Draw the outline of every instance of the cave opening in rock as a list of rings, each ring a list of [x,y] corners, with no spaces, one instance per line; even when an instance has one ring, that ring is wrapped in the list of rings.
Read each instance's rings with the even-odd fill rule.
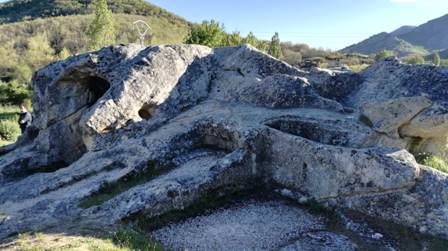
[[[94,76],[90,76],[83,81],[85,81],[84,83],[86,86],[90,95],[89,95],[88,99],[87,104],[89,107],[96,103],[106,92],[110,87],[110,86],[109,82],[102,78]]]
[[[156,106],[153,104],[147,103],[146,102],[138,112],[138,114],[142,119],[147,120],[151,119],[153,116],[155,112]]]

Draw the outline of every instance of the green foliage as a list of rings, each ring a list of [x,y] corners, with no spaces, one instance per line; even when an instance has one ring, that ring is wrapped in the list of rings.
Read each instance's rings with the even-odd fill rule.
[[[54,61],[54,50],[50,47],[48,39],[45,33],[39,34],[28,39],[27,45],[27,49],[25,55],[25,61],[30,68],[36,69],[41,66],[46,65],[53,61]]]
[[[415,56],[413,56],[407,59],[406,62],[409,64],[423,64],[425,63],[425,59],[421,56],[417,55]]]
[[[240,34],[240,32],[234,32],[230,34],[227,34],[225,37],[224,46],[237,46],[243,44],[243,39]]]
[[[116,39],[115,34],[115,30],[112,17],[112,11],[108,9],[107,0],[95,0],[94,4],[95,8],[95,17],[93,21],[90,25],[87,33],[90,39],[90,49],[97,50],[103,47],[111,45],[115,43]]]
[[[437,66],[440,66],[441,62],[441,59],[439,53],[436,52],[433,56],[432,61],[433,64]]]
[[[388,50],[383,50],[379,52],[378,52],[375,57],[375,60],[379,60],[380,59],[389,57],[393,56],[393,52]]]
[[[276,32],[272,38],[267,52],[272,56],[276,58],[281,58],[282,56],[282,52],[280,42],[279,34]]]
[[[224,26],[218,22],[212,20],[210,21],[204,21],[200,24],[193,26],[188,37],[186,38],[185,42],[188,44],[198,44],[208,46],[213,48],[216,47],[220,47],[224,45],[226,36]]]
[[[265,52],[266,54],[269,48],[270,42],[266,40],[259,40],[256,47],[258,48],[256,49],[260,49],[258,50]]]
[[[17,121],[7,120],[0,120],[0,139],[3,140],[12,142],[15,141],[20,134],[21,133]]]
[[[243,43],[253,45],[251,46],[257,47],[258,43],[258,40],[252,32],[249,32],[247,36],[243,39]]]
[[[0,82],[0,104],[18,105],[20,104],[25,100],[30,100],[32,95],[31,94],[31,90],[26,87],[26,86],[19,84],[15,81],[12,82],[6,83],[4,83]]]
[[[16,0],[14,1],[9,1],[4,3],[0,3],[0,23],[14,22],[58,16],[93,14],[95,8],[91,8],[91,3],[95,0]],[[168,21],[172,24],[187,23],[184,19],[161,8],[151,4],[143,0],[108,0],[107,2],[109,7],[113,13],[121,14],[136,15],[151,17],[155,19],[164,19]]]
[[[18,122],[18,114],[19,110],[18,106],[0,106],[0,146],[8,144],[15,142],[17,138],[20,134],[20,128]]]
[[[76,16],[57,17],[17,23],[0,25],[0,58],[8,60],[0,60],[0,81],[7,82],[16,82],[21,85],[29,86],[33,72],[47,64],[54,61],[66,58],[65,56],[83,53],[89,50],[89,40],[85,31],[87,30],[94,17],[90,15]],[[140,19],[150,24],[152,29],[152,41],[156,44],[172,44],[181,43],[188,33],[189,25],[187,22],[177,22],[173,23],[171,19],[162,18],[157,16],[139,16],[119,14],[114,14],[114,24],[117,31],[117,43],[126,44],[137,41],[138,37],[136,33],[130,26],[134,21]],[[149,43],[149,39],[145,42]]]
[[[121,247],[126,247],[132,250],[147,251],[162,251],[163,247],[159,244],[153,241],[150,241],[149,237],[146,236],[138,231],[133,229],[127,228],[125,229],[121,229],[116,232],[113,239],[115,243]]]
[[[438,170],[442,172],[448,173],[448,163],[443,159],[439,157],[431,155],[432,154],[420,154],[416,156],[416,159],[420,164],[428,166]]]
[[[356,72],[360,72],[365,69],[370,65],[367,64],[362,64],[358,65],[351,65],[348,67],[352,70],[350,71]]]
[[[71,55],[70,51],[66,48],[62,48],[64,49],[58,54],[58,59],[60,60],[64,60],[71,56]]]

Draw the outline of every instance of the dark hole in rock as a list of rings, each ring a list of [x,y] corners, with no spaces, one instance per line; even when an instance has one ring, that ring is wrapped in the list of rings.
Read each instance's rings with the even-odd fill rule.
[[[89,98],[87,103],[89,107],[96,103],[106,92],[110,87],[110,86],[109,82],[102,78],[94,76],[90,76],[85,80],[86,82],[87,88],[89,92],[90,93]]]
[[[310,120],[284,119],[278,119],[280,120],[269,121],[266,125],[274,129],[279,130],[286,133],[291,134],[324,144],[331,145],[348,146],[349,142],[348,137],[348,132],[343,129],[344,128],[337,127],[317,121]]]
[[[142,119],[147,120],[148,120],[152,118],[155,112],[156,106],[153,104],[144,104],[140,110],[138,112],[139,115]]]

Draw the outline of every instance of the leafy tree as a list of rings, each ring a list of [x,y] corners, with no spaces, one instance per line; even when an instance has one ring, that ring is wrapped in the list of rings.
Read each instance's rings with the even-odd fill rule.
[[[270,41],[265,40],[261,40],[257,42],[257,44],[256,48],[259,49],[259,50],[267,53],[270,45]]]
[[[279,34],[276,32],[272,38],[270,44],[269,43],[268,54],[276,58],[280,58],[282,57],[282,53],[281,48]]]
[[[31,82],[32,75],[34,70],[27,64],[23,63],[18,63],[14,68],[12,75],[13,83],[15,80],[17,84],[24,86],[28,86]]]
[[[209,21],[203,21],[201,24],[193,26],[188,37],[185,42],[188,44],[198,44],[207,46],[212,47],[219,47],[224,45],[224,40],[226,36],[223,25],[218,22],[213,20]]]
[[[379,60],[380,59],[389,57],[393,56],[393,55],[392,51],[387,50],[383,50],[379,52],[378,52],[375,57],[375,60]]]
[[[249,44],[255,47],[257,46],[258,42],[258,40],[252,32],[249,32],[249,33],[243,40],[244,43]]]
[[[425,63],[425,59],[421,56],[414,56],[409,58],[405,61],[409,64],[423,64]]]
[[[39,34],[35,36],[28,39],[28,49],[26,52],[25,60],[28,66],[35,70],[54,61],[54,50],[50,46],[49,42],[45,34]]]
[[[225,45],[228,46],[235,46],[243,44],[243,39],[240,34],[240,32],[233,32],[233,33],[226,35],[225,41]]]
[[[19,84],[15,81],[8,83],[6,83],[0,82],[0,104],[4,104],[17,105],[21,104],[24,100],[28,100],[31,99],[31,90],[25,86]]]
[[[108,7],[106,0],[95,0],[94,4],[95,10],[95,17],[93,21],[90,25],[87,33],[90,39],[90,49],[97,50],[103,47],[108,46],[115,43],[116,36],[115,35],[115,30],[113,22],[112,11]]]
[[[440,66],[441,62],[441,59],[439,53],[436,52],[433,56],[432,61],[433,64],[437,66]]]

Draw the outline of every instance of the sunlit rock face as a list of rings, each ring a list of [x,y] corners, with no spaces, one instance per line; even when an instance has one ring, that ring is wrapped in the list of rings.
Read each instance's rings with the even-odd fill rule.
[[[359,74],[316,69],[307,72],[292,67],[249,46],[244,46],[213,49],[196,45],[172,45],[144,47],[129,45],[108,47],[96,52],[76,56],[50,65],[35,73],[33,79],[34,126],[15,145],[0,149],[0,238],[15,232],[36,230],[66,222],[81,220],[107,225],[144,215],[148,219],[190,206],[211,195],[218,197],[259,188],[269,192],[280,191],[282,195],[303,203],[318,202],[394,222],[424,232],[448,238],[448,175],[417,164],[411,153],[426,152],[443,154],[448,132],[448,69],[422,65],[416,66],[405,65],[392,58],[379,61]]]

